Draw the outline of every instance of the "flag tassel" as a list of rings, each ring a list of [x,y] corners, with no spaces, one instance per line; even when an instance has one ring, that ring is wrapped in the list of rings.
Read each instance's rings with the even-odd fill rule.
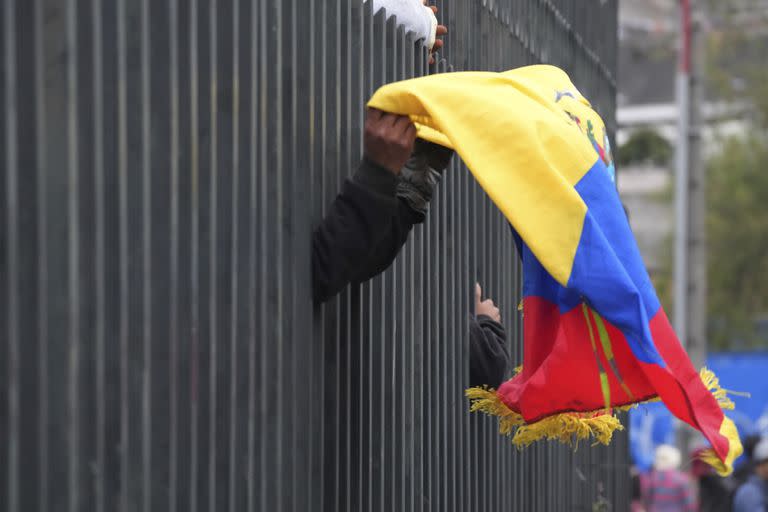
[[[608,445],[612,439],[613,433],[624,429],[619,420],[612,412],[600,411],[559,413],[529,424],[524,421],[522,415],[510,409],[500,398],[495,390],[483,387],[474,387],[466,390],[465,394],[471,403],[470,412],[483,412],[499,419],[499,432],[504,435],[512,435],[512,443],[520,449],[542,439],[556,440],[568,445],[578,445],[578,441],[594,438],[596,443]],[[700,377],[705,386],[714,396],[721,408],[733,410],[734,404],[728,395],[735,393],[722,388],[714,372],[706,368],[701,368]],[[700,456],[703,461],[717,469],[724,465],[713,450],[708,450]],[[627,410],[637,404],[615,408],[615,410]],[[658,397],[647,401],[659,401]],[[516,374],[522,370],[518,366]]]
[[[494,390],[480,387],[467,389],[465,393],[471,402],[470,412],[480,411],[499,418],[499,432],[504,435],[510,435],[513,431],[512,442],[517,448],[524,448],[541,439],[556,440],[569,445],[577,445],[579,441],[594,437],[596,442],[606,445],[610,443],[613,433],[624,428],[615,416],[603,412],[595,413],[564,413],[553,415],[531,424],[526,424],[521,415],[513,411],[502,401]]]
[[[722,409],[727,410],[735,410],[735,403],[730,399],[729,395],[750,397],[749,393],[736,392],[734,391],[725,389],[720,386],[718,377],[716,376],[714,372],[705,367],[700,370],[700,376],[704,385],[713,395]]]

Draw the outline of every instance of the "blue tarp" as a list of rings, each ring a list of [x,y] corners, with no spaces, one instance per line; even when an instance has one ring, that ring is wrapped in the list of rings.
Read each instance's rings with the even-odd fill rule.
[[[734,421],[742,437],[749,434],[758,433],[768,434],[768,351],[762,352],[712,353],[707,360],[707,365],[718,377],[723,388],[736,391],[749,393],[751,397],[731,396],[736,405],[736,410],[725,413]],[[677,422],[662,403],[642,404],[630,412],[630,448],[634,464],[643,472],[651,468],[655,447],[661,444],[674,444],[674,426]]]

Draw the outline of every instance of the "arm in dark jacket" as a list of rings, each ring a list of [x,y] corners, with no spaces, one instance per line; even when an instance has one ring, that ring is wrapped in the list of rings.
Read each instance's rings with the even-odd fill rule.
[[[389,267],[407,240],[408,235],[414,224],[424,221],[424,211],[417,211],[408,203],[414,201],[413,196],[402,197],[404,184],[397,176],[365,158],[353,178],[347,180],[322,222],[313,233],[312,248],[312,265],[313,297],[316,302],[323,302],[338,294],[349,282],[363,282],[379,274]],[[413,159],[420,159],[441,172],[448,164],[453,152],[434,144],[422,142],[417,144]],[[428,185],[426,203],[431,197],[433,183]]]
[[[389,268],[406,242],[409,234],[415,224],[422,223],[424,217],[407,206],[404,200],[399,197],[396,200],[398,204],[390,226],[390,231],[373,247],[368,256],[361,264],[351,281],[356,283],[366,281],[380,274]]]
[[[510,357],[506,345],[506,336],[504,327],[487,316],[481,315],[476,318],[473,316],[470,321],[470,388],[485,385],[496,389],[505,381],[510,365]]]
[[[454,153],[453,150],[417,138],[411,157],[401,172],[396,192],[398,203],[391,233],[382,239],[372,251],[369,257],[355,278],[355,282],[362,282],[379,274],[390,266],[407,240],[408,235],[413,225],[423,222],[435,190],[441,178],[442,173],[449,164]]]
[[[396,196],[397,176],[364,158],[353,178],[345,180],[341,193],[337,197],[322,222],[313,233],[312,246],[312,263],[313,297],[318,302],[323,302],[334,296],[352,281],[364,280],[371,277],[367,271],[373,250],[377,248],[384,250],[389,254],[397,254],[413,224],[412,219],[399,211],[406,208]]]

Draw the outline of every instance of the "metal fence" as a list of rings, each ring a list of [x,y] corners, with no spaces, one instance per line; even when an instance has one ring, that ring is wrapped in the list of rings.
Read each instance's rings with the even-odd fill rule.
[[[519,316],[520,268],[504,219],[458,161],[447,171],[425,224],[416,228],[393,268],[371,282],[349,288],[325,307],[312,306],[309,284],[311,230],[360,159],[363,104],[378,85],[402,78],[450,70],[501,70],[544,60],[562,66],[614,127],[617,11],[616,0],[435,0],[450,31],[442,61],[430,68],[422,46],[360,0],[3,0],[0,10],[0,160],[1,164],[0,253],[0,509],[7,511],[318,511],[524,511],[627,510],[628,494],[627,436],[618,434],[611,449],[540,444],[520,453],[497,434],[494,420],[470,415],[462,393],[468,379],[467,336],[473,284],[477,279],[501,306],[515,362],[521,359]]]

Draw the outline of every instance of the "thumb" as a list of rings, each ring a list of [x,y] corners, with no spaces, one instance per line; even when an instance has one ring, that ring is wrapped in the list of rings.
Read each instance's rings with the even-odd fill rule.
[[[475,289],[475,301],[476,305],[481,303],[482,294],[482,290],[480,284],[476,282]]]

